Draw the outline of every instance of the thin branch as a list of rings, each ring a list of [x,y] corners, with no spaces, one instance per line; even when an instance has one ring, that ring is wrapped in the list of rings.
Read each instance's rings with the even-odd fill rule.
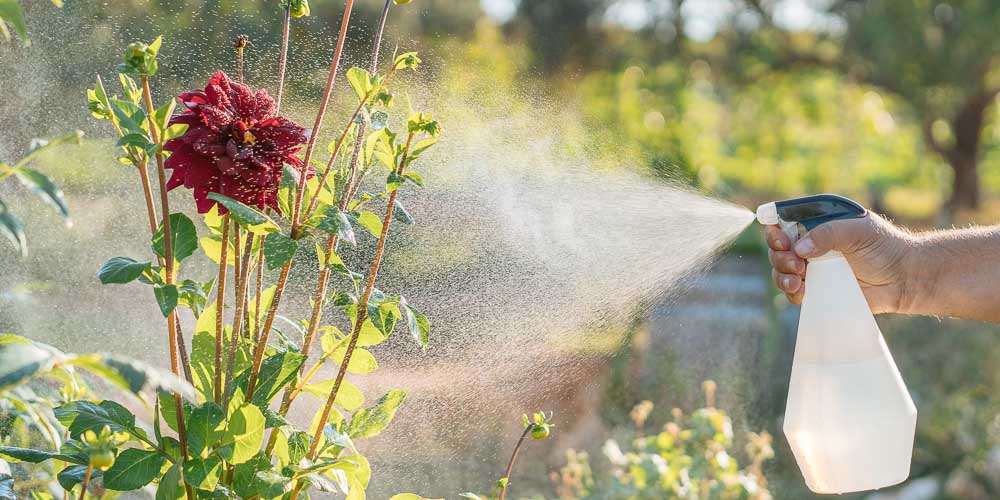
[[[334,55],[320,107],[317,114],[313,129],[310,134],[304,156],[292,217],[291,238],[298,239],[301,235],[300,216],[312,154],[328,106],[336,76],[340,63],[347,31],[353,6],[353,0],[347,0],[341,23],[341,27]],[[256,345],[248,381],[246,396],[248,400],[253,396],[269,336],[291,268],[293,261],[289,260],[281,269],[274,296]]]
[[[175,281],[169,202],[166,185],[167,185],[162,149],[158,147],[155,155],[159,185],[164,243],[164,262],[166,273],[165,280],[167,285],[173,285]],[[175,376],[180,376],[178,352],[177,312],[175,308],[167,318],[171,369]],[[152,100],[148,77],[142,76],[143,97],[145,101],[147,120],[151,137],[154,144],[160,145],[160,137],[153,119],[154,108]],[[179,442],[183,459],[186,463],[188,456],[188,449],[182,402],[180,394],[175,392],[173,397],[177,416],[177,427]],[[187,496],[191,498],[193,492],[189,484],[185,483]]]
[[[291,14],[291,4],[290,0],[286,0],[283,24],[281,49],[279,61],[278,76],[278,84],[276,94],[276,115],[281,108],[285,75],[289,42],[289,37]]]
[[[220,256],[216,301],[216,320],[214,368],[214,382],[213,393],[215,402],[220,405],[222,401],[222,353],[224,349],[224,307],[226,278],[228,265],[228,254],[230,223],[231,216],[227,213],[223,218],[222,242]]]
[[[498,500],[504,500],[506,491],[508,486],[513,467],[521,447],[524,441],[533,428],[535,424],[528,424],[522,433],[514,449],[507,466],[504,477],[507,481],[504,486],[500,488]]]

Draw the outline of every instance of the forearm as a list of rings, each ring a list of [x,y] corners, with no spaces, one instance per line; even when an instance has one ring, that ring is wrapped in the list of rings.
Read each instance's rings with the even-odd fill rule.
[[[995,322],[1000,322],[1000,226],[995,226],[924,233],[916,236],[917,241],[904,266],[905,279],[904,296],[901,301],[901,312]]]

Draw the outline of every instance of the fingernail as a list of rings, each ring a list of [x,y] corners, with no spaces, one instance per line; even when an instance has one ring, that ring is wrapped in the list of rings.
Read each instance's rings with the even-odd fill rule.
[[[784,241],[780,239],[776,239],[773,241],[775,250],[782,251],[786,250],[784,243]]]
[[[781,282],[782,280],[782,288],[787,291],[790,291],[792,279],[790,276],[783,276]]]
[[[816,250],[814,242],[809,237],[799,240],[795,245],[795,252],[801,256],[811,256]]]

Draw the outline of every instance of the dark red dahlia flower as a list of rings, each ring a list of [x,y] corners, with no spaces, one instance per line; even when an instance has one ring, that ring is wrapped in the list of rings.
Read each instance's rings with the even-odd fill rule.
[[[306,140],[304,129],[288,119],[275,115],[275,103],[264,89],[253,93],[247,85],[231,81],[227,75],[221,71],[213,75],[205,89],[183,93],[177,98],[187,107],[183,113],[172,118],[170,124],[181,123],[189,125],[184,135],[165,142],[164,150],[172,152],[164,167],[173,171],[167,187],[171,190],[182,184],[193,191],[199,213],[207,213],[216,202],[207,198],[210,193],[215,192],[260,209],[270,207],[279,212],[277,196],[284,163],[301,168],[302,162],[295,155]],[[225,207],[219,205],[219,213],[227,213]]]

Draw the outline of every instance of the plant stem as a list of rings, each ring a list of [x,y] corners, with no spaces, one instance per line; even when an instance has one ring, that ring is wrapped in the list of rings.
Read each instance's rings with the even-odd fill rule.
[[[150,226],[151,233],[155,234],[158,229],[156,212],[147,169],[148,161],[144,159],[141,161],[135,158],[127,148],[125,148],[129,158],[133,163],[139,172],[145,200],[148,222]],[[124,134],[114,114],[110,112],[109,119],[118,137],[122,138]],[[97,83],[102,92],[105,92],[101,76],[97,74]]]
[[[278,84],[276,94],[276,114],[280,111],[282,100],[288,49],[289,43],[289,37],[291,14],[291,2],[286,0],[285,11],[283,21],[282,40],[278,72]]]
[[[236,48],[237,73],[238,81],[240,84],[244,83],[244,73],[243,69],[244,65],[244,50],[246,42],[242,37],[238,37],[237,40],[235,50]]]
[[[237,283],[236,298],[236,305],[230,342],[226,371],[224,409],[228,410],[228,406],[233,393],[232,382],[236,355],[242,333],[243,321],[247,299],[246,299],[250,258],[250,254],[254,237],[254,233],[248,233],[244,249],[242,253],[242,262],[238,270],[239,276]],[[239,246],[239,227],[236,231],[236,242]],[[250,400],[249,395],[245,400]]]
[[[341,27],[333,59],[321,102],[312,131],[308,140],[292,215],[291,238],[298,239],[301,235],[300,217],[312,153],[328,106],[342,54],[347,31],[353,6],[353,0],[346,0],[345,10],[342,18]],[[249,377],[246,396],[248,400],[252,397],[256,384],[270,332],[292,265],[291,259],[281,269],[274,296],[254,351],[254,356]]]
[[[185,380],[190,384],[193,384],[193,380],[190,368],[190,363],[183,332],[181,328],[179,314],[176,319],[176,325],[178,340],[178,352]]]
[[[533,428],[535,424],[530,424],[526,426],[519,439],[512,454],[507,466],[504,477],[508,481],[504,486],[500,488],[498,500],[504,500],[505,495],[515,461],[518,455],[520,449],[524,441]]]
[[[359,302],[357,316],[344,358],[340,365],[340,369],[325,406],[320,421],[325,423],[338,393],[358,341],[360,331],[364,322],[367,318],[367,306],[371,296],[384,254],[387,237],[391,223],[398,190],[394,190],[388,198],[386,212],[382,222],[382,229],[373,259],[362,298]],[[411,132],[408,137],[400,163],[396,171],[400,176],[405,167],[407,155],[415,133]],[[314,437],[307,456],[310,460],[314,459],[318,448],[321,433],[317,433]]]
[[[84,500],[87,489],[89,486],[93,471],[93,465],[89,463],[83,480],[81,484],[81,491],[78,500]]]
[[[216,302],[216,325],[214,367],[214,401],[219,405],[222,401],[222,353],[224,349],[224,317],[225,287],[228,264],[228,251],[230,224],[231,215],[227,213],[223,218],[222,241],[220,256]]]
[[[326,423],[337,396],[358,341],[361,328],[367,319],[367,307],[377,276],[384,253],[388,232],[391,225],[395,202],[399,189],[393,191],[388,198],[386,212],[382,222],[382,228],[371,266],[363,295],[358,304],[358,310],[348,345],[334,384],[324,405],[319,421],[321,426]],[[399,165],[396,170],[397,175],[401,175],[405,167],[407,158],[415,133],[410,132],[407,139]],[[314,435],[308,452],[306,456],[309,460],[314,460],[318,451],[320,439],[323,434],[319,428]],[[289,500],[296,500],[304,485],[300,480],[295,486]]]
[[[147,215],[151,230],[154,234],[158,229],[156,221],[157,217],[147,168],[147,161],[143,161],[137,168],[139,172],[141,183],[146,204]]]
[[[166,188],[167,184],[162,150],[158,148],[155,155],[157,166],[157,172],[159,184],[163,232],[164,236],[164,263],[166,271],[165,281],[167,285],[173,285],[175,279],[168,193]],[[167,318],[171,369],[175,376],[180,376],[178,353],[177,314],[175,309]],[[147,120],[152,141],[156,144],[160,144],[159,134],[153,119],[154,108],[152,100],[148,77],[142,76],[143,95],[145,100]],[[175,392],[173,396],[177,418],[178,436],[184,462],[188,459],[187,439],[183,415],[183,407],[180,394]],[[193,492],[190,486],[185,483],[188,498],[193,498]]]
[[[312,131],[308,140],[303,161],[303,167],[300,177],[292,217],[292,238],[296,240],[299,236],[300,217],[309,169],[315,144],[319,135],[332,92],[341,59],[348,26],[353,6],[353,0],[346,0],[346,4],[339,35],[325,89]]]
[[[330,272],[329,265],[329,256],[337,246],[338,236],[334,234],[328,236],[324,249],[324,262],[322,262],[313,301],[312,311],[307,332],[303,339],[302,354],[308,359],[322,316],[322,305],[325,301]],[[341,211],[346,210],[350,201],[353,197],[351,186],[364,138],[366,124],[363,120],[358,126],[357,136],[351,158],[351,169],[338,205]],[[373,44],[369,68],[369,73],[373,74],[377,71],[379,53],[389,10],[393,0],[385,0]],[[286,389],[279,407],[279,414],[285,417],[292,403],[299,392],[304,381],[298,383]],[[277,440],[277,429],[273,429],[264,452],[270,457]],[[340,147],[339,143],[327,166],[327,176]],[[316,198],[315,194],[306,213],[306,221]],[[318,184],[323,185],[325,179]]]
[[[257,255],[256,270],[255,303],[253,323],[254,329],[252,337],[254,344],[258,343],[260,337],[261,325],[260,326],[262,300],[264,267],[263,236],[261,239]]]

